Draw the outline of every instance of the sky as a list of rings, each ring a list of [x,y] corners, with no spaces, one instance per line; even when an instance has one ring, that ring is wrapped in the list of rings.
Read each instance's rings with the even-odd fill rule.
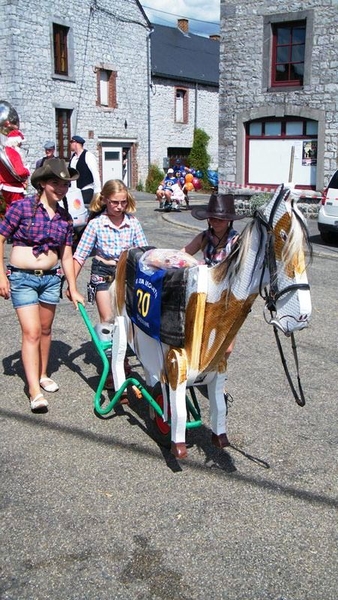
[[[143,0],[139,0],[150,22],[157,24],[168,26],[177,26],[177,18],[185,18],[189,19],[189,30],[191,33],[208,36],[219,33],[220,9],[220,0]]]

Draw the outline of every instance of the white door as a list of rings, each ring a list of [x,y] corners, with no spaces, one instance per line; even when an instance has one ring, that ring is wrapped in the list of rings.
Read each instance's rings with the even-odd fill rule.
[[[123,179],[122,162],[122,147],[104,147],[102,151],[102,174],[103,184],[110,179]]]

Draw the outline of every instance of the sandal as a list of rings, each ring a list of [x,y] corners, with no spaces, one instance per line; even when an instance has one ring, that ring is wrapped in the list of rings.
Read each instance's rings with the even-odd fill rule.
[[[36,395],[34,399],[30,399],[30,405],[32,412],[39,412],[37,411],[47,412],[48,407],[48,403],[46,399],[44,398],[42,393]]]
[[[40,380],[40,385],[43,390],[49,392],[55,392],[59,390],[59,386],[58,385],[53,379],[46,377],[42,377]]]

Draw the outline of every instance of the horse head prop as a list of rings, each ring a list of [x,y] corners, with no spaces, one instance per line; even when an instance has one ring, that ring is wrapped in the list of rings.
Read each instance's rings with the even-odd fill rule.
[[[186,433],[186,387],[206,385],[210,404],[210,418],[213,445],[221,448],[228,445],[224,388],[226,377],[226,351],[250,312],[253,303],[260,293],[266,301],[265,313],[270,312],[268,322],[288,336],[307,326],[311,312],[310,292],[306,277],[305,247],[309,242],[303,217],[290,197],[290,191],[280,186],[268,204],[256,213],[240,235],[237,243],[228,257],[215,266],[200,265],[194,258],[179,251],[152,249],[132,249],[121,255],[116,274],[116,310],[118,315],[115,321],[113,339],[112,371],[116,390],[125,381],[123,362],[128,343],[143,365],[147,386],[162,386],[164,422],[171,422],[171,451],[178,459],[187,456],[185,437]]]

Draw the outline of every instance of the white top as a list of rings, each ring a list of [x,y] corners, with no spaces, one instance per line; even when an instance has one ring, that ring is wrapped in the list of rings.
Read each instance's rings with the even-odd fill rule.
[[[93,178],[93,183],[87,185],[81,189],[85,190],[89,189],[93,189],[95,194],[101,191],[102,187],[96,158],[90,151],[86,151],[85,156],[85,161],[89,169],[91,170]],[[79,158],[79,155],[74,154],[70,162],[70,167],[76,169]],[[75,180],[71,182],[71,187],[76,188],[77,184]]]

